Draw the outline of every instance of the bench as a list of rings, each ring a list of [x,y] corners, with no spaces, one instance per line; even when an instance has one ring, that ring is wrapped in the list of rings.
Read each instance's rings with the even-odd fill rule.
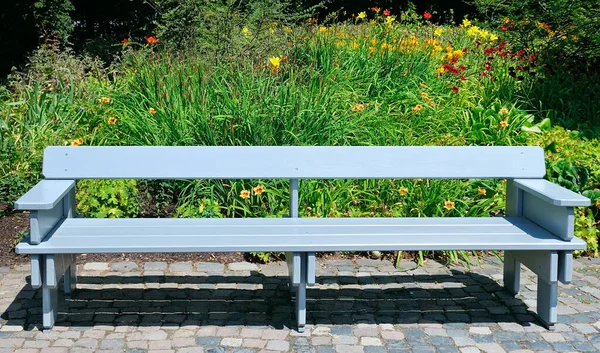
[[[49,147],[44,151],[43,172],[45,178],[15,203],[16,209],[30,211],[30,234],[15,248],[18,254],[31,254],[31,286],[42,289],[43,328],[54,326],[58,309],[57,290],[62,280],[67,296],[76,288],[76,255],[84,253],[171,252],[230,252],[271,251],[286,252],[290,281],[290,290],[295,301],[298,331],[303,331],[306,323],[306,288],[316,282],[315,253],[321,251],[414,250],[504,250],[504,285],[513,295],[519,291],[520,263],[537,273],[537,315],[547,327],[557,322],[557,282],[569,283],[572,278],[572,251],[585,249],[586,243],[574,236],[574,207],[590,205],[589,199],[542,179],[545,173],[544,154],[540,147],[81,147]],[[75,181],[82,179],[290,179],[289,216],[284,218],[190,219],[84,219],[75,216]],[[472,178],[507,179],[505,217],[423,218],[300,218],[298,210],[298,182],[302,179],[463,179]]]

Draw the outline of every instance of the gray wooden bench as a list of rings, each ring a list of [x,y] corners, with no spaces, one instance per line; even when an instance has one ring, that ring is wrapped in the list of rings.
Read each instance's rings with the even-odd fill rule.
[[[76,288],[76,255],[81,253],[286,251],[290,277],[290,288],[295,299],[298,330],[303,332],[306,320],[306,287],[315,283],[315,251],[411,250],[504,250],[504,283],[507,290],[515,294],[519,291],[520,263],[538,275],[537,313],[543,323],[550,326],[557,321],[557,282],[570,283],[572,276],[572,250],[585,249],[586,243],[573,236],[574,220],[573,207],[590,205],[588,199],[542,179],[545,173],[543,150],[537,147],[49,147],[44,151],[43,172],[45,178],[15,203],[17,209],[30,211],[30,235],[15,248],[18,254],[31,254],[31,284],[43,292],[43,327],[52,328],[57,314],[57,287],[63,279],[65,293],[69,294]],[[82,179],[290,179],[289,217],[277,219],[96,219],[75,218],[75,181]],[[298,218],[298,180],[303,179],[409,179],[413,178],[450,179],[479,178],[507,178],[506,216],[484,218]]]

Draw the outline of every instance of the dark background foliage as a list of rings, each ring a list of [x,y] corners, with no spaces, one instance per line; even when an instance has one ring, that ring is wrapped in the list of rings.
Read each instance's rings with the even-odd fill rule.
[[[98,56],[107,62],[120,50],[119,42],[124,38],[131,38],[138,41],[151,34],[160,15],[154,1],[134,0],[10,0],[5,2],[0,13],[0,77],[5,77],[13,66],[21,70],[25,64],[27,55],[44,41],[52,40],[72,46],[76,52],[86,52]],[[392,0],[380,1],[348,0],[296,0],[293,4],[307,9],[322,2],[324,6],[318,9],[318,17],[323,20],[333,11],[346,11],[346,17],[374,6],[393,10],[406,9],[410,2],[405,0],[397,1]],[[460,0],[436,0],[420,1],[413,1],[419,13],[427,9],[435,15],[434,19],[446,21],[461,19],[465,14],[474,15],[475,8]]]

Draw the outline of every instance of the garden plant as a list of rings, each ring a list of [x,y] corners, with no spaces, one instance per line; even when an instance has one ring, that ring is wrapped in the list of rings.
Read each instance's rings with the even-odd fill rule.
[[[441,23],[435,11],[418,12],[411,6],[403,9],[367,8],[357,13],[334,12],[325,20],[317,20],[306,11],[289,16],[265,15],[262,7],[226,10],[217,6],[207,9],[220,20],[209,23],[190,22],[200,30],[181,36],[165,23],[142,38],[125,38],[114,44],[120,55],[109,67],[89,56],[75,55],[51,40],[34,53],[27,72],[12,75],[0,93],[0,201],[9,204],[41,178],[42,151],[48,145],[96,146],[101,145],[334,145],[446,145],[459,146],[540,145],[546,152],[549,179],[592,199],[592,207],[576,209],[576,235],[588,243],[587,255],[598,255],[600,196],[600,116],[597,105],[600,82],[596,74],[577,75],[561,74],[560,67],[549,64],[544,52],[534,43],[517,40],[515,32],[522,20],[498,17],[498,23],[483,22],[467,17],[456,23]],[[88,217],[139,217],[149,210],[166,217],[281,217],[287,213],[289,181],[233,180],[204,181],[130,181],[78,182],[78,211]],[[490,216],[504,212],[505,188],[504,180],[442,180],[408,180],[300,181],[301,217],[387,217]],[[560,40],[570,50],[580,38],[574,35]],[[440,255],[454,261],[471,254],[447,252]],[[271,254],[256,254],[262,261],[268,261]],[[177,12],[167,12],[164,16],[177,16]],[[420,259],[431,254],[418,253]]]

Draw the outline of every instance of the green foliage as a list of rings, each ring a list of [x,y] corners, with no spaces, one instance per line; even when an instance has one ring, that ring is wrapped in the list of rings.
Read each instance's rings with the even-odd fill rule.
[[[218,203],[213,200],[208,199],[204,198],[195,204],[185,203],[181,205],[177,208],[177,217],[190,218],[222,218],[221,208]]]
[[[520,48],[543,53],[549,55],[548,60],[554,63],[568,62],[577,65],[571,69],[580,70],[585,70],[587,65],[593,65],[600,57],[600,20],[600,3],[596,0],[533,0],[514,1],[492,0],[474,0],[474,4],[496,24],[502,28],[507,39]]]
[[[488,145],[492,144],[505,145],[510,145],[516,143],[522,143],[527,138],[521,132],[526,123],[533,120],[533,116],[515,107],[510,108],[502,107],[501,102],[496,102],[487,109],[481,106],[477,106],[470,111],[465,112],[464,126],[461,132],[464,139],[469,143],[477,145]]]
[[[104,218],[113,218],[134,217],[138,214],[139,210],[137,199],[137,188],[135,180],[84,180],[78,182],[76,195],[77,205],[77,212],[87,217]]]
[[[226,55],[247,56],[249,51],[254,53],[258,49],[264,50],[266,45],[273,44],[283,45],[286,43],[283,28],[311,14],[314,7],[309,7],[306,11],[293,7],[291,2],[278,0],[248,0],[244,1],[232,0],[188,0],[184,1],[174,0],[153,0],[153,4],[160,16],[157,26],[157,33],[159,38],[164,39],[166,43],[180,49],[199,51],[219,57]]]
[[[159,33],[159,45],[127,44],[121,60],[110,67],[110,77],[86,63],[81,71],[73,62],[84,61],[57,49],[49,51],[33,62],[30,72],[1,94],[0,123],[3,159],[0,192],[7,201],[40,179],[42,150],[46,145],[156,145],[163,146],[322,145],[326,146],[385,145],[540,145],[546,148],[549,178],[587,194],[600,187],[600,166],[597,121],[592,79],[580,88],[574,79],[565,78],[568,89],[554,76],[545,77],[543,70],[529,68],[535,75],[520,79],[514,72],[524,59],[499,56],[497,32],[466,26],[437,26],[407,12],[390,17],[368,10],[367,18],[332,24],[314,22],[289,27],[284,21],[263,26],[248,20],[246,33],[235,27],[228,35],[233,48],[260,48],[227,55],[206,54],[204,50],[175,51],[167,30]],[[502,214],[504,207],[504,182],[496,180],[307,180],[300,183],[300,216],[305,217],[475,217]],[[80,204],[86,214],[97,216],[134,215],[170,217],[281,217],[289,213],[289,180],[190,180],[173,182],[153,181],[140,183],[80,181]],[[577,227],[591,243],[598,212],[592,206]],[[472,253],[446,252],[442,254],[421,252],[418,257],[442,256],[451,261],[469,258]],[[578,133],[551,126],[570,121],[588,128]],[[213,39],[205,42],[199,31],[192,36],[200,48],[212,48]],[[238,8],[249,19],[253,9]],[[258,154],[252,162],[260,165],[264,162]],[[270,254],[255,254],[266,262]],[[15,185],[12,191],[1,185]]]
[[[592,209],[586,208],[578,208],[575,217],[575,236],[584,240],[587,244],[587,249],[583,253],[595,257],[599,256],[599,239],[600,231],[597,226],[597,222]],[[598,214],[598,209],[595,205],[591,207],[596,208],[596,218]]]
[[[68,39],[74,28],[70,13],[75,10],[71,0],[38,0],[33,3],[34,7],[34,16],[39,30],[45,37],[53,40],[57,40],[63,44],[67,43]]]

